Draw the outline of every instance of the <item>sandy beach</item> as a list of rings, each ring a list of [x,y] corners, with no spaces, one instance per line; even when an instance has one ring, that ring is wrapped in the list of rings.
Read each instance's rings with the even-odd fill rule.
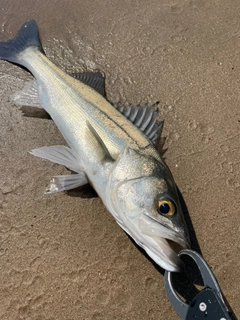
[[[161,112],[158,121],[164,120],[165,158],[185,202],[189,216],[187,220],[192,242],[192,248],[201,252],[213,271],[225,296],[236,315],[240,317],[239,293],[240,279],[240,39],[240,2],[215,0],[125,1],[110,0],[94,1],[33,1],[27,0],[23,2],[0,0],[0,41],[5,41],[13,37],[24,22],[35,18],[39,27],[42,44],[48,58],[66,72],[101,71],[106,75],[106,91],[109,102],[125,104],[158,103]],[[52,120],[24,117],[20,109],[9,100],[12,94],[23,87],[25,82],[31,79],[31,75],[25,70],[7,62],[0,61],[0,243],[0,319],[5,320],[110,320],[159,319],[170,320],[179,319],[167,298],[163,283],[163,271],[156,267],[134,244],[110,215],[99,198],[87,189],[64,192],[54,195],[43,195],[51,176],[69,173],[65,167],[32,156],[28,152],[41,146],[66,144]]]

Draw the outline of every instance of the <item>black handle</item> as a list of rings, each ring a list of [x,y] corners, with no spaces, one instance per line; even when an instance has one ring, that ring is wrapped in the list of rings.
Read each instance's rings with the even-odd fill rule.
[[[207,287],[208,288],[205,288],[193,299],[189,305],[187,314],[185,320],[230,320],[232,319],[226,309],[226,307],[222,300],[220,299],[218,294],[212,289]]]

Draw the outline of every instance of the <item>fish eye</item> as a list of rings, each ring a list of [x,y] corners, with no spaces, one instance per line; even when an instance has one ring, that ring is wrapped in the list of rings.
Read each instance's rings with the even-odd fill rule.
[[[158,212],[162,215],[166,216],[170,216],[174,215],[175,211],[175,207],[173,203],[169,200],[159,200],[158,205]]]

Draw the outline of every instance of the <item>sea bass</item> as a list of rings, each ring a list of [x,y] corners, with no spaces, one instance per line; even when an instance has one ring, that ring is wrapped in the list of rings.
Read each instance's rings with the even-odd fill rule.
[[[11,40],[0,43],[0,58],[23,66],[31,72],[35,79],[30,81],[22,90],[13,96],[14,103],[44,108],[54,121],[69,146],[49,146],[31,150],[33,155],[40,157],[65,166],[76,173],[53,177],[47,189],[47,193],[53,193],[74,188],[89,183],[93,186],[108,210],[122,229],[135,240],[158,265],[169,271],[182,271],[183,263],[171,246],[172,242],[184,248],[189,247],[189,238],[178,197],[175,183],[169,169],[162,158],[154,147],[154,141],[157,136],[157,131],[161,131],[161,124],[156,123],[158,112],[154,106],[139,106],[115,107],[106,100],[102,86],[103,78],[99,73],[94,74],[86,73],[82,75],[69,75],[62,71],[45,56],[39,37],[36,21],[32,20],[23,25],[17,35]]]

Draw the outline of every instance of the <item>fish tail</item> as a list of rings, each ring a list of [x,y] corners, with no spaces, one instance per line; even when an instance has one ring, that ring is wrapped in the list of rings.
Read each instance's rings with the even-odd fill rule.
[[[44,53],[39,37],[38,27],[35,20],[31,20],[31,21],[24,23],[14,38],[6,42],[0,42],[0,59],[9,61],[20,64],[24,64],[25,63],[21,63],[21,60],[20,53],[29,47],[33,47],[37,48],[40,52]]]

